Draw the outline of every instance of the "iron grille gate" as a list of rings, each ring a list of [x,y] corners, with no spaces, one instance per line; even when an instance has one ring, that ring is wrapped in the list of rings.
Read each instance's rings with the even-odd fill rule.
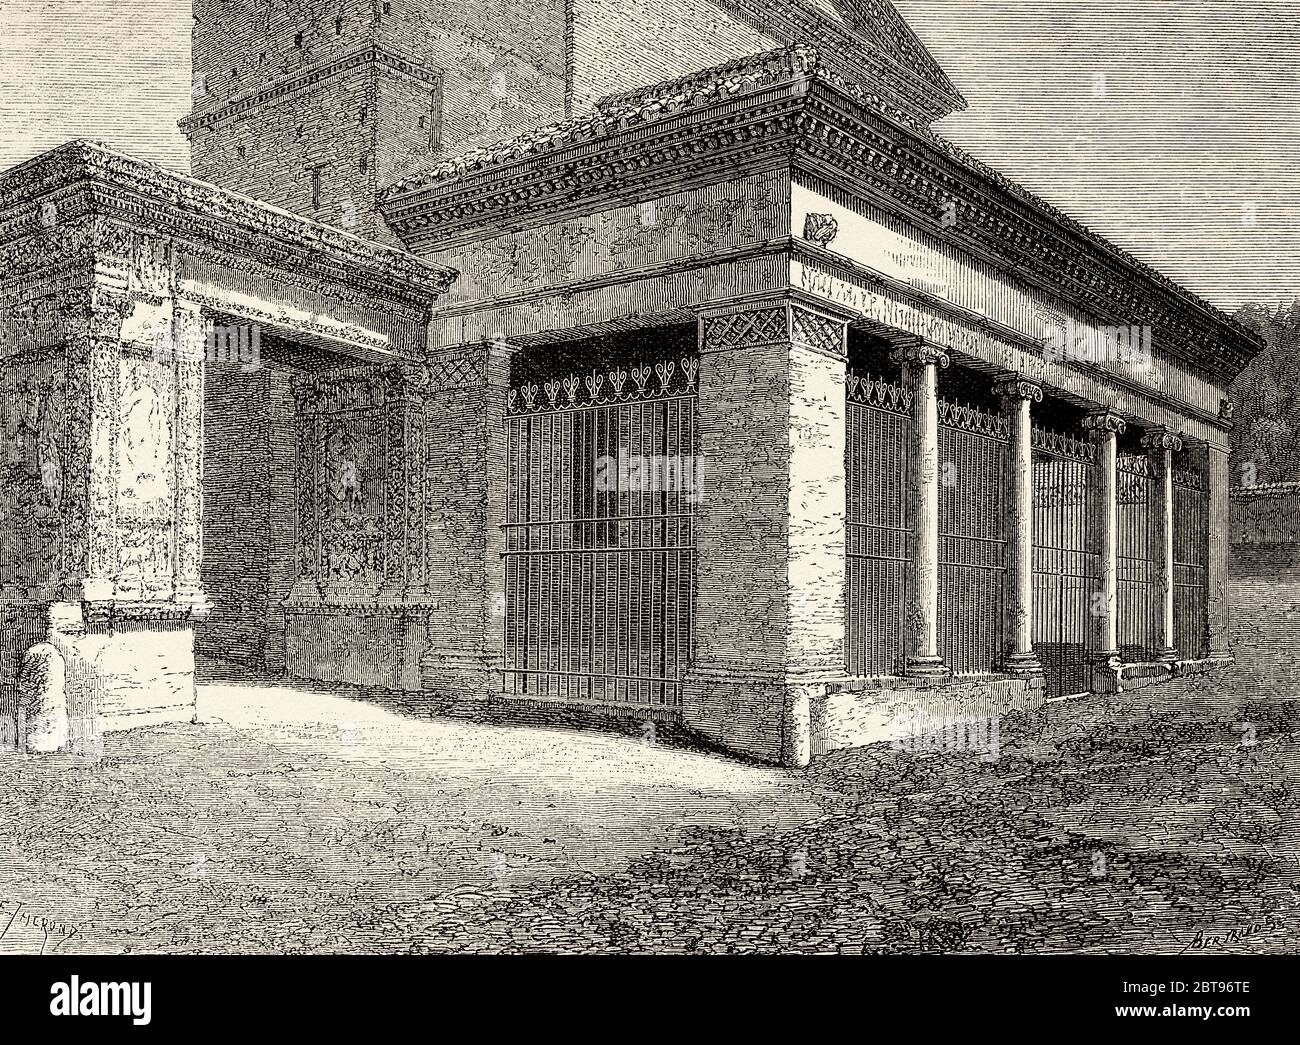
[[[681,682],[691,656],[695,565],[694,509],[698,488],[696,421],[698,360],[691,358],[523,385],[510,389],[507,417],[505,596],[505,692],[578,702],[643,706],[679,706]]]
[[[911,427],[911,396],[897,385],[876,378],[849,374],[847,385],[846,497],[847,571],[846,611],[848,672],[856,676],[885,676],[903,673],[907,562],[909,534],[906,497],[907,461]]]
[[[1096,448],[1091,442],[1035,427],[1032,431],[1033,461],[1033,537],[1034,601],[1033,642],[1044,669],[1047,696],[1077,695],[1090,689],[1091,600],[1098,586],[1098,557],[1089,540],[1096,467]]]
[[[1005,456],[1010,433],[1005,416],[942,400],[938,404],[940,468],[938,652],[955,675],[987,674],[996,670],[1003,653],[1003,600],[1005,535],[1004,524]]]
[[[1159,630],[1157,544],[1156,522],[1160,511],[1155,466],[1150,457],[1143,455],[1123,455],[1118,458],[1117,481],[1118,547],[1117,551],[1118,641],[1120,658],[1128,664],[1156,660],[1161,644]]]
[[[1183,659],[1197,659],[1204,656],[1204,629],[1207,575],[1206,570],[1208,511],[1203,477],[1196,471],[1173,470],[1174,519],[1174,631],[1176,648]]]

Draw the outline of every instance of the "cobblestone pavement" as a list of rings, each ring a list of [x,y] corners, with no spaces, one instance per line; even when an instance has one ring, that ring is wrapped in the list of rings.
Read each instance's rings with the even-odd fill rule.
[[[1,952],[484,952],[517,951],[678,952],[1293,952],[1300,941],[1300,697],[1290,641],[1300,603],[1264,586],[1241,601],[1270,608],[1266,626],[1246,613],[1238,630],[1239,674],[1184,681],[1106,700],[1076,701],[1002,723],[997,760],[962,753],[917,755],[882,747],[826,755],[805,773],[788,773],[619,734],[411,719],[371,704],[300,690],[230,686],[205,689],[208,723],[110,736],[104,759],[0,757]]]

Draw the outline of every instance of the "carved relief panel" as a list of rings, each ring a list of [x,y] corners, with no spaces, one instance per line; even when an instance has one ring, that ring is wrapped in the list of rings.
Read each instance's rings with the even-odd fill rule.
[[[68,482],[66,372],[62,352],[40,351],[10,357],[0,369],[0,584],[25,586],[50,584],[62,573],[65,534],[63,507]]]
[[[420,483],[422,438],[416,404],[427,382],[427,371],[419,366],[392,364],[323,373],[299,381],[295,388],[299,438],[297,478],[297,555],[299,579],[322,592],[361,594],[384,589],[404,594],[418,554],[418,536],[422,531],[423,502],[407,494]]]

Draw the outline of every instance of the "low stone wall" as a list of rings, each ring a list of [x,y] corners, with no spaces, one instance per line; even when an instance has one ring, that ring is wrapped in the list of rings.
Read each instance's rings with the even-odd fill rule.
[[[428,611],[414,607],[371,605],[327,605],[291,601],[285,605],[286,670],[289,677],[398,691],[411,691],[421,689],[420,660],[424,648]]]
[[[1234,573],[1249,575],[1266,574],[1281,571],[1300,570],[1300,483],[1275,483],[1232,489],[1230,503],[1230,567]]]
[[[1032,711],[1043,705],[1045,692],[1041,680],[1014,678],[989,679],[954,680],[940,686],[909,685],[905,679],[863,680],[837,687],[811,703],[811,755],[815,757],[834,750],[890,742],[917,751],[966,749],[995,756],[1000,719],[1011,711]]]

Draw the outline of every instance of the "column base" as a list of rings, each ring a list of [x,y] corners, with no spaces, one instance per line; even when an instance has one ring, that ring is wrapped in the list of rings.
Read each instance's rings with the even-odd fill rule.
[[[1011,653],[1005,658],[1001,669],[1004,674],[1019,677],[1030,677],[1041,676],[1044,670],[1042,663],[1036,653],[1032,652]]]
[[[1099,694],[1111,694],[1123,692],[1122,680],[1123,664],[1118,651],[1109,651],[1096,656],[1092,664],[1090,691]]]
[[[806,767],[812,756],[812,703],[825,698],[831,686],[848,681],[845,675],[778,676],[716,667],[691,669],[683,682],[682,721],[697,733],[738,754],[794,768]]]
[[[1156,662],[1159,663],[1172,665],[1177,663],[1180,658],[1179,651],[1173,647],[1166,647],[1157,651],[1156,658]]]
[[[945,663],[942,657],[909,657],[906,662],[905,677],[916,680],[942,680],[951,677],[952,673]]]

